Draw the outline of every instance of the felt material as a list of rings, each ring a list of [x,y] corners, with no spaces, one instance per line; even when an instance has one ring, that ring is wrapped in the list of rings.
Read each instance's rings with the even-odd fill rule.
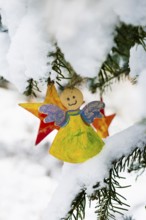
[[[49,151],[52,155],[61,160],[68,162],[75,163],[79,163],[83,162],[96,155],[101,151],[104,144],[102,140],[93,129],[90,125],[85,124],[80,115],[80,111],[68,111],[67,113],[69,116],[69,121],[65,127],[60,128],[51,146]]]
[[[47,135],[55,129],[58,129],[58,132],[50,148],[49,152],[55,157],[63,161],[73,163],[80,163],[85,161],[95,156],[103,149],[104,143],[102,140],[90,124],[95,122],[96,117],[102,118],[100,111],[104,107],[104,103],[100,101],[94,101],[89,103],[80,111],[80,107],[83,103],[83,97],[82,93],[79,89],[73,88],[68,88],[63,91],[59,97],[54,85],[51,83],[48,87],[45,100],[41,103],[23,103],[19,105],[24,108],[33,114],[40,119],[40,125],[36,141],[36,144],[40,143]]]
[[[58,106],[50,104],[46,104],[48,105],[42,105],[39,109],[40,112],[45,114],[47,115],[44,120],[45,123],[55,122],[56,125],[62,127],[66,121],[67,120],[66,117],[66,112],[59,108]]]
[[[41,113],[39,110],[40,107],[44,104],[54,104],[60,107],[60,108],[65,110],[65,108],[62,104],[60,100],[59,96],[56,89],[54,85],[54,83],[52,83],[48,85],[46,94],[45,99],[42,103],[23,103],[19,104],[20,106],[30,112],[38,118],[40,119],[40,124],[36,140],[35,144],[37,145],[38,144],[50,133],[55,129],[59,129],[59,127],[53,122],[48,123],[44,123],[44,119],[46,116],[46,114]]]
[[[82,118],[86,123],[91,124],[94,120],[94,118],[102,118],[102,114],[100,113],[100,109],[103,108],[104,108],[104,103],[99,101],[93,101],[89,103],[81,110],[81,114]]]
[[[105,137],[109,136],[109,132],[108,130],[110,125],[116,114],[111,114],[113,115],[105,116],[104,114],[102,118],[95,118],[93,122],[93,126],[94,126],[96,130],[98,135],[102,138],[107,138]]]

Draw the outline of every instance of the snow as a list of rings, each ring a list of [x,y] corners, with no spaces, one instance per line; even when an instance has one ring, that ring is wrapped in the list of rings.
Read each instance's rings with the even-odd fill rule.
[[[51,69],[52,58],[47,57],[48,53],[54,51],[54,42],[56,41],[61,49],[64,53],[66,58],[71,64],[77,73],[84,77],[88,76],[93,77],[97,76],[100,68],[107,55],[114,44],[113,40],[115,33],[115,27],[121,22],[134,25],[146,25],[146,4],[145,0],[112,0],[109,2],[102,0],[94,1],[96,0],[73,0],[69,1],[63,0],[45,0],[41,1],[37,0],[25,0],[21,1],[17,0],[12,0],[10,5],[8,0],[0,0],[0,11],[2,18],[2,22],[8,29],[8,33],[5,33],[5,39],[2,44],[0,44],[3,54],[0,58],[0,65],[3,64],[1,75],[8,79],[22,92],[25,90],[27,79],[32,78],[38,80],[41,78],[46,78],[48,73],[52,71],[52,78],[56,77],[56,74]],[[0,33],[1,36],[4,33]]]
[[[11,71],[10,80],[13,84],[20,85],[19,90],[24,91],[26,87],[26,84],[24,84],[24,88],[22,87],[21,89],[21,82],[26,82],[28,78],[33,78],[33,79],[38,81],[42,77],[42,73],[47,74],[49,69],[46,64],[47,64],[47,58],[48,50],[50,49],[50,45],[45,38],[43,31],[39,33],[36,32],[42,27],[41,21],[37,20],[36,19],[36,15],[31,14],[27,14],[25,17],[22,21],[14,37],[10,47],[7,55],[7,59],[9,64],[9,67]]]
[[[2,16],[2,23],[6,25],[8,28],[10,37],[14,35],[16,31],[19,26],[20,23],[26,12],[27,8],[26,2],[28,2],[24,0],[18,1],[20,0],[11,0],[11,4],[10,5],[9,0],[4,0],[6,1],[0,0],[1,10],[0,12]]]
[[[70,61],[76,72],[82,76],[88,77],[92,77],[96,76],[103,62],[106,58],[107,54],[110,50],[113,44],[114,28],[117,22],[117,18],[112,9],[111,5],[105,1],[94,1],[90,2],[87,0],[82,0],[80,1],[76,0],[71,2],[62,1],[62,5],[60,2],[60,8],[58,16],[58,22],[56,25],[56,37],[58,44],[61,48],[65,55],[66,59]],[[104,19],[106,15],[108,18]]]
[[[132,187],[125,188],[124,190],[128,204],[130,205],[128,213],[129,216],[133,216],[133,219],[136,220],[143,220],[146,218],[145,205],[146,205],[145,200],[146,196],[144,191],[145,187],[145,184],[146,174],[144,173],[139,176],[138,179],[136,179],[135,174],[129,173],[131,174],[125,173],[121,173],[121,176],[125,177],[125,179],[123,179],[119,182],[125,186],[132,185]],[[118,216],[117,220],[121,220],[123,219],[119,216]],[[122,193],[122,190],[120,190],[120,193]],[[127,215],[127,213],[124,214]]]
[[[49,215],[49,220],[56,220],[60,219],[66,215],[70,207],[72,201],[82,188],[87,188],[87,194],[92,194],[93,190],[93,185],[98,182],[100,182],[102,187],[104,177],[108,176],[109,169],[113,160],[118,159],[124,155],[128,155],[132,150],[136,147],[134,146],[143,147],[146,142],[146,130],[145,125],[134,125],[126,130],[108,138],[106,141],[106,144],[100,154],[91,159],[83,163],[79,164],[70,164],[64,163],[62,177],[56,190],[48,206],[44,215],[43,220],[46,220]],[[110,159],[109,157],[110,154]]]
[[[34,146],[35,139],[34,138],[37,132],[38,124],[39,120],[26,112],[18,106],[19,101],[26,98],[19,95],[13,87],[8,89],[0,88],[0,101],[1,105],[0,124],[0,190],[0,219],[6,220],[19,219],[37,220],[41,214],[44,210],[54,191],[57,185],[57,179],[59,178],[61,166],[61,163],[54,158],[48,155],[48,151],[49,143],[44,141],[40,147],[36,148]]]
[[[7,79],[8,69],[8,63],[6,57],[9,47],[10,41],[9,42],[9,38],[7,34],[8,33],[3,32],[5,33],[0,33],[0,49],[1,47],[0,52],[0,70],[1,74],[6,76]]]
[[[113,0],[114,8],[115,13],[119,16],[120,20],[127,24],[137,25],[144,26],[145,26],[146,22],[146,13],[145,15],[146,7],[146,1],[144,0],[123,0],[121,1],[117,0]]]
[[[0,74],[13,83],[22,93],[25,89],[27,84],[26,83],[29,78],[33,78],[37,80],[48,75],[50,69],[47,64],[48,60],[47,56],[49,51],[53,51],[53,47],[54,48],[50,42],[49,36],[47,32],[45,32],[46,28],[44,21],[44,17],[43,13],[42,4],[36,1],[21,1],[13,0],[13,4],[9,4],[9,1],[3,1],[1,0],[0,3],[1,12],[2,16],[2,20],[3,24],[7,26],[8,30],[7,34],[9,38],[10,44],[2,45],[2,49],[7,46],[8,50],[4,57],[5,57],[6,61],[7,68],[7,72],[5,72]]]
[[[130,58],[129,62],[130,72],[130,76],[133,78],[140,75],[141,72],[145,69],[146,69],[146,52],[142,46],[140,45],[136,45],[132,47],[130,51]]]
[[[135,45],[135,46],[131,48],[130,53],[130,58],[129,62],[130,70],[130,76],[133,78],[137,77],[138,84],[137,87],[140,93],[139,94],[139,101],[141,98],[141,103],[142,109],[141,114],[143,117],[144,119],[146,116],[146,102],[145,98],[146,94],[146,52],[142,46],[140,45]],[[139,109],[139,104],[138,107]]]
[[[146,69],[144,69],[140,74],[138,81],[138,86],[141,93],[141,98],[143,102],[143,106],[142,104],[143,107],[143,110],[142,115],[144,119],[146,116],[146,97],[145,99],[146,95]]]
[[[131,95],[139,92],[137,86],[129,86],[129,82],[121,82],[117,87],[115,86],[109,96],[105,97],[106,103],[106,115],[113,113],[116,109],[117,115],[111,126],[111,134],[118,133],[105,140],[106,144],[102,152],[95,157],[82,164],[71,164],[65,163],[61,170],[62,164],[48,153],[49,142],[51,141],[55,134],[47,137],[40,146],[34,147],[35,138],[39,124],[39,120],[23,109],[18,106],[18,103],[24,101],[25,97],[20,96],[13,88],[8,90],[0,88],[1,115],[0,113],[0,143],[1,147],[0,154],[0,194],[1,198],[0,207],[0,219],[7,220],[15,218],[34,220],[45,219],[53,220],[58,219],[66,214],[74,197],[80,190],[82,186],[86,186],[88,195],[93,191],[92,186],[98,181],[102,182],[103,178],[107,175],[112,159],[118,158],[122,155],[131,152],[137,142],[142,147],[141,141],[145,140],[145,125],[132,125],[137,121],[137,114],[141,115],[141,110],[134,114],[129,114],[139,101],[138,98],[134,99],[132,106],[125,103],[131,102]],[[121,192],[126,198],[131,207],[128,214],[133,216],[136,220],[142,220],[145,218],[144,207],[145,192],[144,188],[146,179],[144,173],[141,180],[140,176],[136,183],[134,182],[135,175],[131,176],[127,176],[127,183],[134,186],[125,191]],[[96,219],[96,214],[94,214],[94,204],[92,204],[92,208],[87,210],[86,220]],[[86,102],[97,99],[98,94],[91,95],[84,87]],[[143,189],[139,193],[139,198],[133,192]],[[121,97],[121,90],[124,92],[123,97]],[[116,97],[120,97],[120,102]],[[95,169],[95,173],[90,171]],[[126,93],[126,99],[123,98]],[[138,119],[142,118],[142,114]],[[131,128],[127,128],[131,124]],[[111,155],[110,160],[108,155]],[[115,101],[110,102],[111,99]],[[122,108],[126,106],[126,109]]]
[[[81,187],[86,186],[88,195],[93,192],[92,186],[98,181],[102,184],[103,178],[107,176],[112,160],[127,154],[133,150],[136,145],[143,147],[142,141],[146,144],[146,128],[145,124],[135,123],[143,120],[146,116],[146,54],[141,45],[136,45],[131,48],[129,65],[131,70],[131,77],[138,76],[138,84],[133,86],[123,83],[113,87],[113,91],[106,94],[104,98],[108,109],[107,113],[112,113],[116,112],[117,115],[110,128],[110,133],[114,135],[105,140],[106,145],[100,154],[93,158],[82,164],[69,164],[65,163],[61,171],[62,163],[50,156],[47,152],[51,141],[54,137],[55,133],[45,139],[37,149],[33,147],[38,127],[38,120],[30,114],[19,107],[17,104],[27,99],[21,96],[13,89],[9,91],[0,88],[0,101],[1,105],[0,124],[0,195],[1,199],[0,204],[0,219],[7,220],[11,219],[46,220],[57,220],[66,214],[75,195],[80,191]],[[46,78],[51,70],[53,80],[57,75],[51,68],[52,58],[47,58],[48,52],[54,51],[54,42],[56,41],[66,57],[78,74],[84,77],[88,76],[92,77],[97,76],[100,68],[107,55],[114,44],[113,40],[115,32],[115,27],[121,22],[134,25],[146,25],[146,4],[145,0],[111,0],[108,4],[106,0],[72,0],[68,1],[64,0],[11,0],[11,5],[8,0],[0,0],[0,13],[2,17],[2,24],[8,28],[8,32],[0,32],[0,74],[13,83],[20,92],[24,91],[26,87],[28,78],[32,78],[38,81],[41,78]],[[146,218],[144,210],[145,200],[146,195],[144,190],[140,193],[138,197],[133,194],[140,189],[144,189],[146,180],[144,173],[142,179],[135,182],[131,175],[126,179],[133,183],[133,188],[124,191],[131,205],[129,213],[137,220],[142,220]],[[86,101],[90,101],[98,96],[89,93],[84,87]],[[88,213],[86,220],[95,218]]]
[[[1,199],[0,206],[0,219],[10,220],[19,219],[23,219],[34,220],[38,219],[38,214],[43,211],[53,192],[56,187],[56,182],[51,179],[45,175],[45,169],[41,166],[37,164],[31,162],[27,158],[13,157],[4,158],[0,160],[0,175],[1,179],[0,184],[0,195]]]

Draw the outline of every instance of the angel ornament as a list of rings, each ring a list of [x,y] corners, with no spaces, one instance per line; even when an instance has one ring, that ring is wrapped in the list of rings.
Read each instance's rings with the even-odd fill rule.
[[[56,125],[60,127],[60,128],[50,148],[50,154],[63,161],[73,163],[79,163],[83,162],[96,155],[102,150],[104,143],[90,124],[92,123],[95,118],[101,118],[102,116],[100,110],[104,108],[104,103],[99,101],[93,101],[89,103],[82,109],[79,109],[83,103],[83,96],[80,90],[76,88],[67,88],[61,93],[60,97],[62,104],[67,108],[66,112],[57,106],[50,104],[46,104],[41,106],[39,110],[42,113],[46,114],[44,121],[46,123],[55,122]]]

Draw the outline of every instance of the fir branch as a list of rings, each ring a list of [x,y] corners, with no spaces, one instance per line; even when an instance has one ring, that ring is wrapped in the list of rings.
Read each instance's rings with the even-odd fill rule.
[[[62,89],[63,87],[62,82],[66,81],[66,86],[72,87],[73,86],[80,83],[85,80],[90,83],[90,90],[95,93],[98,88],[101,92],[104,92],[106,88],[110,87],[111,83],[115,80],[119,80],[128,76],[130,71],[129,66],[130,48],[136,44],[141,44],[146,51],[146,46],[145,42],[146,38],[146,31],[141,26],[137,26],[135,27],[131,25],[127,25],[123,23],[122,23],[116,28],[115,32],[116,32],[114,40],[115,43],[113,47],[109,53],[99,72],[98,77],[92,78],[83,78],[78,75],[70,64],[70,63],[66,61],[65,57],[61,50],[58,46],[59,45],[55,44],[56,50],[55,52],[50,52],[48,56],[53,58],[53,62],[51,63],[52,67],[53,70],[57,73],[56,82],[60,87]]]
[[[122,200],[127,200],[115,190],[118,188],[123,188],[123,186],[121,186],[117,180],[118,177],[119,179],[119,174],[116,173],[113,166],[113,168],[109,171],[109,176],[108,178],[104,180],[106,186],[100,189],[96,189],[98,190],[94,192],[94,196],[91,197],[92,200],[96,200],[97,201],[96,212],[99,220],[105,220],[110,218],[115,219],[114,213],[118,213],[122,215],[122,211],[127,211],[128,209],[127,210],[128,205]],[[126,187],[128,187],[127,185]]]
[[[66,217],[65,218],[61,218],[61,220],[83,220],[85,218],[85,214],[86,200],[86,193],[84,189],[76,196],[76,197],[72,203],[71,208]]]
[[[98,78],[90,79],[90,88],[92,92],[95,92],[97,88],[98,89],[103,92],[104,92],[106,88],[110,86],[113,80],[120,80],[121,78],[129,76],[130,69],[129,68],[129,63],[130,51],[131,47],[135,45],[136,44],[141,44],[146,51],[146,46],[145,42],[146,38],[146,31],[140,26],[135,27],[131,25],[127,25],[123,23],[118,27],[116,29],[116,34],[114,40],[115,44],[108,55],[106,60],[103,64],[98,75]]]
[[[126,171],[136,163],[140,165],[136,168],[138,169],[136,170],[140,170],[144,167],[140,164],[142,164],[146,165],[146,148],[145,143],[141,143],[144,147],[141,149],[137,147],[132,151],[132,153],[127,156],[122,156],[120,159],[113,161],[111,168],[109,172],[109,175],[104,181],[105,184],[104,187],[100,187],[100,183],[98,183],[93,187],[94,189],[94,193],[90,196],[89,197],[91,202],[94,201],[97,201],[96,212],[99,220],[102,220],[115,219],[115,217],[114,213],[118,213],[122,215],[123,215],[123,211],[127,211],[129,206],[125,201],[126,199],[125,197],[117,192],[117,189],[121,188],[130,187],[128,186],[121,186],[119,182],[118,183],[118,179],[122,178],[124,178],[120,176],[120,172]],[[85,189],[82,190],[76,197],[73,201],[70,210],[65,218],[61,218],[64,220],[79,220],[79,219],[83,220],[85,216],[86,193]],[[134,171],[134,169],[131,169],[130,172]]]
[[[55,43],[56,51],[54,52],[50,52],[48,56],[53,58],[53,62],[51,63],[52,67],[53,70],[57,73],[56,82],[61,88],[61,89],[63,88],[62,83],[61,85],[62,80],[66,80],[66,83],[68,87],[72,87],[79,83],[83,80],[74,70],[70,63],[66,61],[64,55],[59,47]]]
[[[31,78],[28,80],[27,79],[28,87],[27,85],[25,92],[24,90],[24,95],[28,96],[32,96],[37,97],[36,92],[41,92],[38,86],[38,82],[34,80]]]
[[[136,170],[140,170],[146,167],[146,148],[145,146],[143,150],[142,150],[137,147],[136,147],[132,153],[127,157],[124,157],[124,156],[119,160],[115,162],[115,170],[117,173],[123,171],[125,171],[127,168],[128,173],[129,172],[135,171],[135,169],[131,169],[136,166],[134,165],[137,164],[137,168]]]
[[[110,87],[114,80],[120,80],[124,78],[129,76],[130,69],[129,68],[129,61],[130,51],[131,47],[137,44],[141,44],[146,51],[146,43],[145,45],[146,37],[146,31],[140,26],[135,27],[131,25],[127,25],[122,22],[116,29],[116,34],[114,40],[115,44],[109,53],[99,72],[98,77],[93,78],[87,77],[82,77],[77,74],[71,65],[68,61],[66,61],[65,57],[60,48],[55,43],[56,50],[52,52],[49,52],[48,57],[51,57],[53,59],[52,63],[47,63],[52,66],[52,70],[56,72],[57,74],[56,78],[56,82],[62,90],[64,86],[73,87],[80,83],[84,81],[89,82],[90,90],[94,93],[98,88],[102,92],[104,92],[106,88]],[[29,91],[25,93],[31,95]],[[51,73],[49,73],[49,78],[51,77]]]

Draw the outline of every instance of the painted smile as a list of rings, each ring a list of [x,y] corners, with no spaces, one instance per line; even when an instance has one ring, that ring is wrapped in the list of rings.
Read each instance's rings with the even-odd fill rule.
[[[70,106],[72,106],[77,104],[77,101],[75,101],[75,102],[70,104],[70,103],[67,104]]]

